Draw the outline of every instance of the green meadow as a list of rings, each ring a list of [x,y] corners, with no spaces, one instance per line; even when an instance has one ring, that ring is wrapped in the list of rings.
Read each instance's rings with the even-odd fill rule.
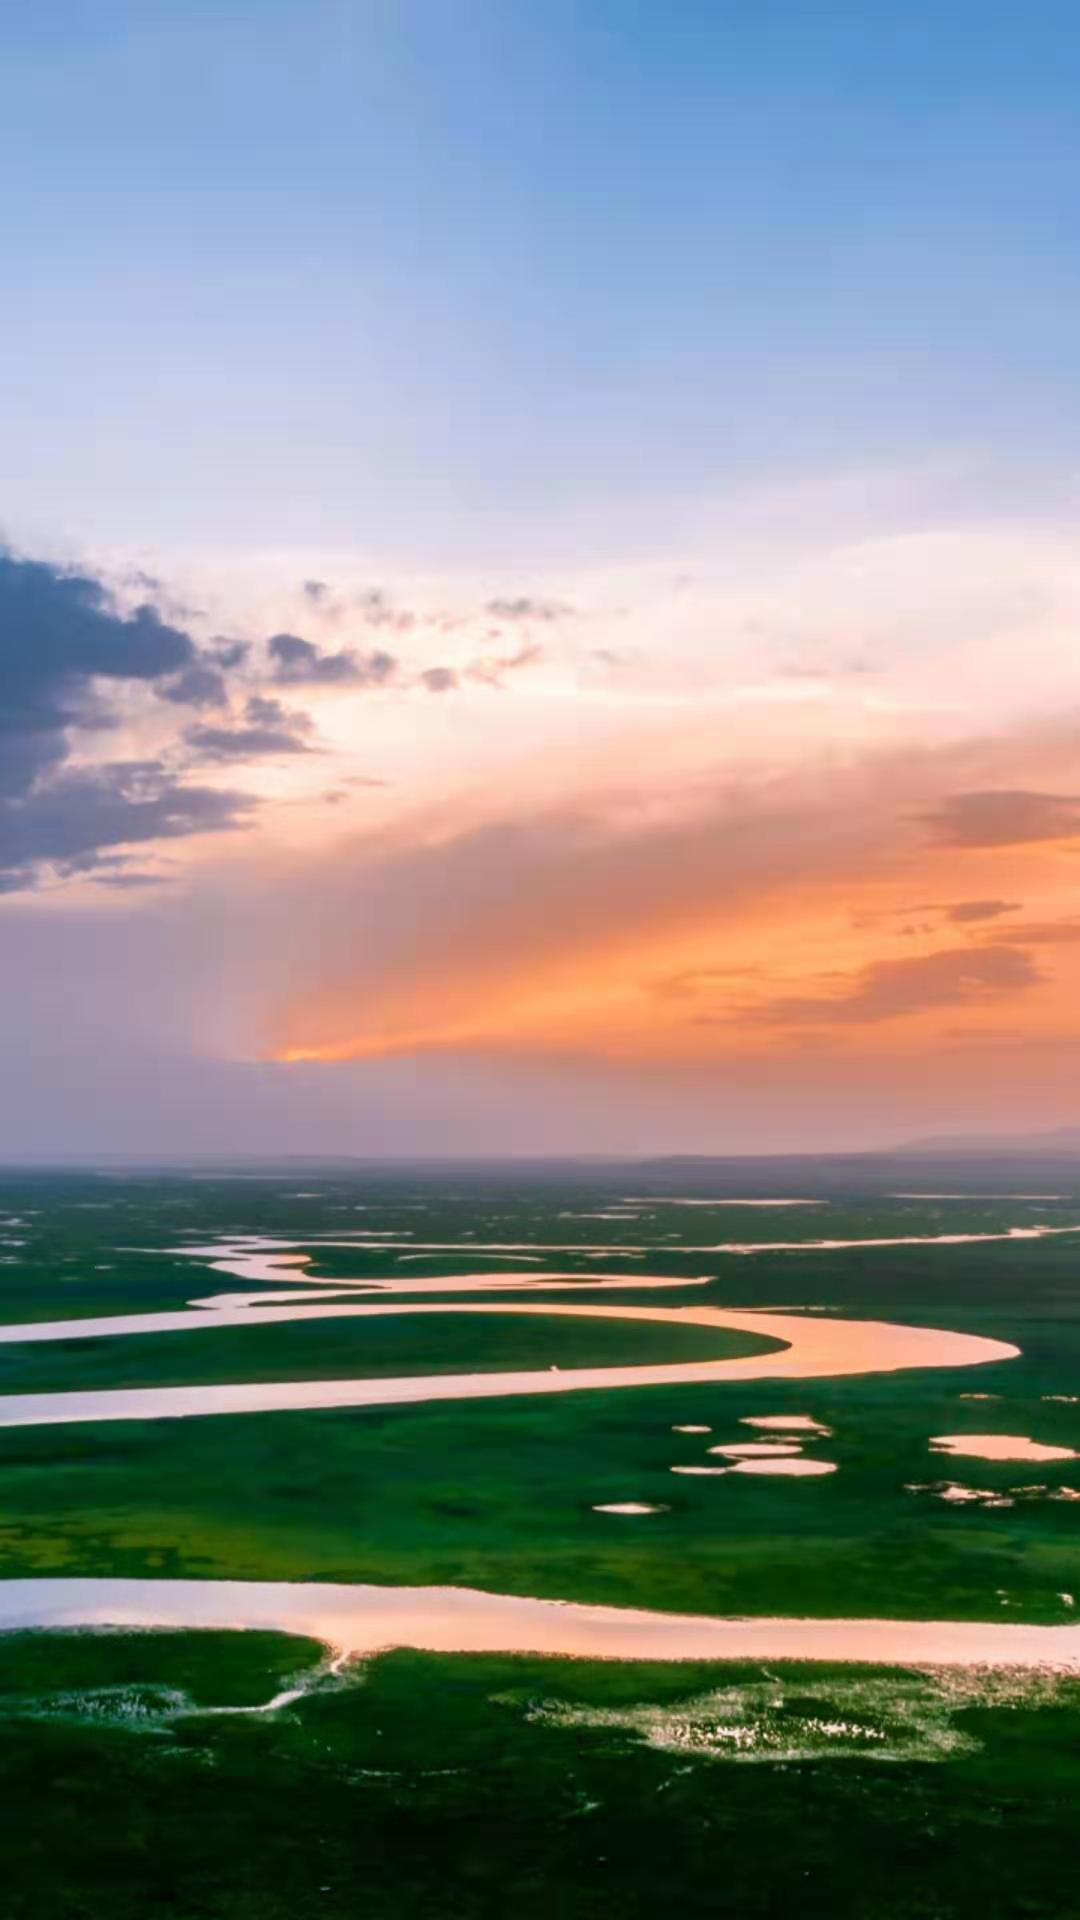
[[[174,1250],[240,1234],[277,1236],[310,1253],[313,1279],[497,1272],[478,1242],[534,1247],[527,1300],[544,1301],[543,1273],[708,1280],[683,1291],[609,1290],[605,1305],[773,1307],[935,1326],[1013,1341],[1022,1356],[988,1366],[804,1381],[711,1383],[407,1406],[0,1428],[0,1580],[52,1575],[431,1584],[679,1612],[1070,1623],[1080,1582],[1080,1460],[994,1462],[932,1453],[933,1435],[995,1432],[1080,1449],[1080,1235],[808,1251],[809,1239],[886,1240],[1080,1222],[1060,1167],[1007,1182],[1062,1200],[899,1200],[886,1188],[961,1187],[964,1173],[837,1169],[821,1208],[679,1208],[674,1197],[716,1187],[715,1173],[681,1170],[663,1200],[637,1169],[499,1176],[324,1171],[264,1180],[9,1174],[0,1181],[0,1322],[171,1310],[218,1292],[272,1292]],[[961,1685],[885,1671],[586,1662],[395,1652],[328,1674],[320,1647],[279,1633],[105,1632],[0,1635],[0,1828],[14,1920],[289,1915],[653,1914],[670,1896],[673,1859],[685,1915],[787,1916],[797,1911],[883,1920],[1080,1913],[1072,1814],[1080,1778],[1080,1682],[1039,1677]],[[499,1315],[489,1294],[461,1293],[483,1311],[0,1344],[0,1396],[142,1386],[688,1362],[768,1351],[765,1338],[675,1324]],[[746,1419],[797,1412],[832,1430],[806,1447],[837,1467],[820,1479],[678,1476],[671,1467],[711,1462],[710,1447],[752,1438]],[[301,1696],[276,1712],[253,1711],[293,1684]],[[763,1240],[799,1243],[784,1252],[729,1252]],[[633,1517],[594,1510],[622,1502],[660,1509]],[[447,1243],[421,1264],[401,1257],[424,1242]],[[362,1226],[372,1245],[329,1246]]]
[[[219,1715],[98,1722],[69,1704],[31,1720],[19,1702],[0,1699],[0,1834],[12,1920],[55,1914],[137,1920],[156,1909],[192,1920],[308,1920],[308,1916],[476,1916],[621,1913],[645,1920],[670,1904],[676,1874],[680,1912],[738,1919],[808,1913],[858,1920],[1062,1914],[1076,1884],[1075,1805],[1080,1779],[1076,1690],[1048,1703],[962,1705],[950,1721],[967,1742],[960,1751],[906,1760],[829,1756],[749,1765],[696,1751],[656,1750],[619,1725],[582,1728],[544,1718],[551,1700],[622,1714],[641,1701],[660,1702],[677,1720],[681,1701],[711,1684],[737,1688],[742,1672],[392,1654],[372,1663],[355,1686],[313,1695],[301,1710],[270,1718]],[[209,1651],[169,1636],[143,1635],[120,1662],[112,1636],[95,1636],[97,1670],[57,1648],[55,1683],[190,1688],[196,1706],[244,1696],[269,1664],[290,1677],[314,1649],[249,1647],[249,1636],[213,1636]],[[8,1656],[16,1677],[44,1690],[50,1675],[19,1646]],[[820,1701],[801,1698],[802,1676],[792,1673],[786,1711],[798,1729]],[[843,1702],[843,1672],[825,1677]]]

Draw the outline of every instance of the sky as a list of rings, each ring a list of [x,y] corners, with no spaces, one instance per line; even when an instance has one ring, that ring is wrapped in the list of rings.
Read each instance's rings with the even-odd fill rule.
[[[0,945],[0,1156],[753,1152],[881,1146],[930,1133],[1023,1133],[1080,1119],[1080,457],[1080,28],[1072,5],[815,0],[551,0],[43,1],[2,27],[0,168],[8,188],[0,269]]]

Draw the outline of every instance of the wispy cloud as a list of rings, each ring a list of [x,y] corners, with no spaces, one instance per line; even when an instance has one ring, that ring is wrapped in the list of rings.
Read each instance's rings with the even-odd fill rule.
[[[563,602],[537,595],[524,594],[515,596],[498,596],[487,601],[486,610],[492,618],[511,624],[548,624],[575,618],[575,608]]]

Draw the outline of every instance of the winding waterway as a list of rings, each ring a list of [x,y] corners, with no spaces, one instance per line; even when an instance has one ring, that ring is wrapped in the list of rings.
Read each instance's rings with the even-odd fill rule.
[[[244,1325],[410,1314],[512,1314],[637,1321],[745,1332],[780,1344],[753,1356],[695,1362],[451,1374],[56,1392],[0,1396],[0,1426],[52,1425],[105,1420],[154,1419],[310,1409],[396,1405],[686,1384],[795,1379],[985,1364],[1016,1357],[1017,1347],[988,1337],[893,1323],[694,1305],[671,1307],[493,1299],[467,1302],[399,1297],[462,1291],[499,1295],[508,1291],[573,1289],[578,1295],[612,1289],[670,1288],[688,1283],[641,1275],[588,1277],[510,1272],[424,1278],[394,1276],[361,1282],[313,1282],[307,1289],[212,1296],[176,1311],[1,1326],[0,1344],[128,1336]],[[264,1283],[301,1277],[302,1255],[260,1242],[177,1249],[228,1273]],[[357,1304],[356,1293],[385,1297]]]
[[[306,1275],[308,1255],[292,1244],[251,1237],[172,1250],[269,1291],[221,1293],[193,1300],[186,1309],[1,1326],[2,1344],[89,1339],[319,1319],[443,1313],[503,1313],[641,1321],[747,1332],[771,1341],[770,1349],[751,1356],[688,1363],[48,1393],[0,1396],[0,1426],[20,1426],[399,1404],[691,1384],[797,1379],[982,1365],[1014,1358],[1019,1349],[1003,1341],[941,1329],[759,1309],[612,1303],[593,1297],[608,1291],[683,1289],[708,1282],[712,1275],[680,1280],[652,1276],[505,1272],[331,1280]],[[958,1622],[686,1616],[443,1588],[149,1579],[47,1579],[0,1581],[0,1632],[24,1628],[272,1628],[316,1638],[345,1658],[400,1647],[439,1652],[496,1652],[645,1660],[807,1660],[911,1666],[1000,1666],[1080,1671],[1080,1627]],[[770,1459],[784,1447],[743,1442],[742,1453],[766,1451],[766,1457],[680,1471],[831,1471],[830,1463]],[[576,1293],[575,1301],[507,1299],[526,1290]],[[486,1296],[480,1301],[430,1297],[465,1292]]]

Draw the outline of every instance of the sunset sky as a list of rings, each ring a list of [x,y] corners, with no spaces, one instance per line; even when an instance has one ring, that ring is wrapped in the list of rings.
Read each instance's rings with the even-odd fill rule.
[[[1080,1122],[1080,43],[1072,4],[910,0],[589,0],[248,0],[48,0],[4,26],[0,158],[9,204],[0,269],[0,964],[0,1154],[707,1152],[877,1146],[928,1133],[1012,1133]]]

